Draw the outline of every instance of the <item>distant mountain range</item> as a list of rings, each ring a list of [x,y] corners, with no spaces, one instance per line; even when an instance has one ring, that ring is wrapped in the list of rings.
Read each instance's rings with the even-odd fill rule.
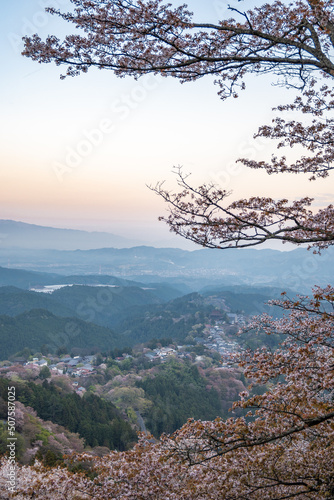
[[[13,275],[9,281],[5,278],[6,270],[2,269],[0,273],[0,285],[13,285],[25,288],[36,285],[61,283],[63,278],[59,275],[78,275],[113,276],[142,283],[157,282],[167,282],[185,292],[198,291],[205,286],[226,285],[277,286],[284,290],[288,288],[302,292],[309,292],[313,284],[324,285],[334,281],[334,248],[323,251],[321,255],[316,255],[302,247],[283,252],[277,250],[261,249],[231,249],[221,250],[213,249],[184,250],[177,248],[157,248],[149,246],[133,246],[134,242],[106,233],[51,228],[7,220],[0,220],[0,265],[12,274],[15,270],[25,270],[27,274]],[[50,273],[46,278],[35,272]]]
[[[26,347],[37,351],[46,343],[54,352],[60,347],[91,352],[131,346],[155,339],[167,338],[182,342],[194,331],[194,325],[204,325],[217,308],[221,315],[227,312],[242,312],[248,315],[269,312],[274,315],[265,304],[269,299],[279,298],[282,291],[287,291],[291,297],[297,292],[308,293],[315,284],[325,286],[334,281],[334,249],[330,248],[317,256],[303,248],[282,252],[275,250],[236,249],[220,250],[200,249],[191,251],[174,248],[157,248],[149,246],[131,246],[131,241],[105,233],[50,228],[11,221],[1,220],[0,225],[0,338],[2,347],[0,361]]]
[[[142,246],[122,249],[108,248],[89,250],[64,251],[56,250],[33,250],[0,248],[0,264],[3,268],[0,273],[0,285],[13,285],[25,288],[29,288],[39,284],[48,285],[64,282],[62,275],[81,275],[81,279],[87,283],[87,275],[99,283],[104,274],[107,281],[112,276],[143,283],[158,282],[169,283],[186,292],[197,291],[206,286],[221,285],[243,285],[260,286],[264,285],[279,287],[283,290],[288,288],[301,292],[309,292],[313,285],[326,285],[334,281],[334,249],[324,250],[320,256],[301,248],[287,252],[272,250],[237,249],[219,250],[204,249],[192,251],[171,248],[158,248]],[[14,276],[17,270],[26,270],[19,275]],[[6,277],[6,273],[12,276],[9,281]],[[43,277],[41,273],[49,273]]]
[[[62,229],[31,224],[10,220],[0,220],[0,248],[42,249],[74,250],[79,249],[88,249],[105,247],[124,248],[133,246],[143,243],[137,240],[133,240],[105,232],[75,230],[71,229]]]

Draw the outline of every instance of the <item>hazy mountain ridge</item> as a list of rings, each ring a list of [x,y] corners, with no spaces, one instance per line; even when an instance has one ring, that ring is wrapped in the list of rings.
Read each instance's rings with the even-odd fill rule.
[[[60,277],[60,275],[35,271],[29,271],[22,269],[16,269],[10,268],[0,267],[0,287],[5,286],[16,286],[20,288],[29,288],[32,286],[45,285],[57,281]]]
[[[334,268],[333,249],[324,250],[321,255],[315,255],[305,249],[300,248],[287,252],[272,250],[237,249],[219,250],[204,249],[192,251],[169,248],[164,249],[144,246],[119,249],[109,248],[70,251],[46,250],[27,251],[22,249],[11,250],[0,248],[0,266],[18,269],[58,274],[58,283],[62,280],[61,275],[110,275],[121,279],[144,282],[168,281],[175,285],[179,279],[182,285],[187,285],[193,290],[212,284],[239,285],[266,285],[279,287],[283,290],[290,288],[303,292],[315,284],[327,285],[334,276]],[[43,282],[43,275],[26,275],[26,282]],[[2,282],[0,273],[0,284],[10,284]],[[55,283],[55,275],[50,283]]]
[[[118,248],[130,247],[139,243],[138,240],[133,240],[109,233],[97,231],[88,231],[69,229],[65,229],[43,226],[10,220],[0,220],[0,246],[3,248],[44,249],[74,250],[79,248],[86,249],[108,246],[112,246]]]
[[[62,275],[110,275],[115,277],[142,282],[159,282],[173,279],[174,286],[181,277],[181,284],[185,293],[203,288],[214,283],[229,285],[260,285],[277,286],[284,290],[288,288],[307,293],[314,284],[327,285],[334,276],[334,252],[332,248],[323,251],[321,255],[316,255],[302,247],[283,252],[269,249],[237,249],[233,248],[224,250],[212,249],[183,250],[178,248],[158,248],[150,246],[133,246],[139,243],[123,239],[108,233],[93,232],[52,228],[12,221],[0,220],[0,266],[17,269],[55,274]],[[26,275],[26,283],[38,283],[43,283],[43,275]],[[11,284],[22,287],[19,281],[9,283],[2,281],[0,272],[0,285]],[[51,284],[55,282],[53,276]]]
[[[20,288],[9,286],[0,287],[0,315],[5,315],[13,317],[33,309],[44,309],[58,316],[64,317],[73,315],[73,310],[65,304],[58,303],[48,294],[34,292],[20,289]]]

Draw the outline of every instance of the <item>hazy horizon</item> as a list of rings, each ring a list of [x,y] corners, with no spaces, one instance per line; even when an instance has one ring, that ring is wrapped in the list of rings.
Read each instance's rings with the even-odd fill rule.
[[[128,228],[122,230],[122,226],[115,226],[109,230],[104,228],[98,229],[96,225],[93,226],[80,224],[76,226],[51,224],[39,224],[35,222],[29,222],[24,220],[0,219],[0,248],[4,248],[3,241],[5,235],[1,234],[1,222],[8,222],[21,223],[42,228],[47,228],[65,230],[81,231],[92,234],[97,233],[114,236],[117,238],[123,238],[130,242],[134,240],[133,244],[129,244],[125,247],[140,246],[152,246],[158,248],[176,248],[191,251],[202,249],[203,247],[177,235],[173,235],[164,224],[160,223],[161,237],[159,239],[159,233],[155,226],[133,226],[133,231],[128,234]],[[290,251],[296,249],[296,245],[288,244],[283,245],[276,242],[266,242],[265,244],[254,248],[254,250],[269,249],[275,250],[283,252]],[[232,251],[234,248],[228,249],[226,247],[225,251]],[[144,228],[146,237],[144,239],[143,232]],[[122,248],[119,244],[116,248]]]

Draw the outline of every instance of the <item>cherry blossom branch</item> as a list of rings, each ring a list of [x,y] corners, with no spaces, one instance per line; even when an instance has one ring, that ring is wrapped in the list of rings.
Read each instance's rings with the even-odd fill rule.
[[[175,171],[178,183],[182,190],[178,193],[173,193],[165,189],[163,181],[150,188],[167,203],[170,215],[159,219],[167,223],[171,231],[189,240],[208,248],[244,248],[258,245],[270,240],[276,240],[298,244],[307,244],[319,250],[333,244],[334,240],[334,209],[331,205],[315,214],[307,208],[311,205],[312,199],[304,198],[289,204],[286,199],[276,201],[270,198],[258,197],[236,201],[226,206],[222,203],[231,193],[217,188],[214,184],[204,185],[197,188],[192,187],[187,180],[187,177],[179,166]]]
[[[194,23],[190,12],[183,6],[174,9],[160,0],[128,2],[123,0],[105,1],[70,0],[75,7],[73,13],[64,13],[53,8],[46,9],[49,13],[60,17],[85,32],[85,36],[69,35],[62,41],[53,36],[48,37],[44,43],[38,35],[24,37],[25,47],[23,54],[37,61],[68,65],[67,75],[73,76],[86,71],[93,66],[114,71],[118,76],[129,75],[137,77],[149,73],[169,75],[185,81],[192,80],[211,74],[218,76],[221,97],[236,96],[235,87],[244,88],[243,78],[248,73],[271,73],[283,76],[285,84],[294,86],[292,79],[299,80],[304,88],[315,70],[331,77],[334,73],[334,65],[329,55],[333,45],[334,24],[331,9],[323,4],[321,13],[308,2],[297,2],[296,6],[287,6],[278,1],[260,7],[246,13],[233,8],[229,9],[242,19],[244,23],[231,19],[216,23]]]
[[[312,119],[311,124],[307,125],[300,121],[293,120],[287,121],[280,117],[273,119],[273,126],[261,126],[254,137],[261,137],[278,140],[277,148],[301,146],[312,155],[300,157],[295,163],[288,165],[285,156],[279,158],[273,154],[270,162],[245,159],[237,160],[250,168],[265,169],[269,174],[286,172],[295,173],[311,173],[310,180],[314,180],[318,177],[322,178],[327,176],[334,167],[334,144],[333,140],[334,128],[334,119],[332,114],[334,107],[334,91],[329,86],[324,85],[318,89],[314,88],[315,81],[311,88],[295,99],[294,103],[273,109],[280,112],[288,111],[299,112],[309,115]]]

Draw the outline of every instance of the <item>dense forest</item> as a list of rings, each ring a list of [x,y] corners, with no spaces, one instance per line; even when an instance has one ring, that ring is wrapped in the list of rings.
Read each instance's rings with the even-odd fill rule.
[[[183,342],[194,326],[199,325],[196,332],[201,333],[205,322],[214,308],[206,303],[199,294],[192,294],[174,299],[164,304],[157,303],[137,305],[142,298],[137,288],[127,287],[118,293],[110,295],[110,290],[103,294],[106,289],[80,286],[61,289],[49,296],[39,293],[21,291],[8,287],[0,293],[0,305],[3,301],[2,309],[8,308],[14,316],[0,315],[0,323],[3,346],[0,355],[0,359],[6,359],[26,347],[34,351],[40,351],[42,345],[47,345],[50,353],[56,353],[59,347],[65,347],[69,353],[73,347],[78,348],[84,354],[121,348],[126,345],[131,346],[141,342],[147,342],[153,338],[168,337]],[[21,304],[21,308],[26,305],[38,305],[38,299],[47,309],[31,309],[16,315],[17,303]],[[64,307],[59,316],[49,311]],[[73,315],[63,318],[64,311]],[[64,303],[60,306],[59,301],[60,293]],[[112,324],[112,327],[101,326]]]
[[[206,389],[207,381],[200,375],[197,366],[189,364],[170,363],[161,366],[158,372],[155,376],[148,376],[143,380],[137,383],[137,386],[145,390],[145,395],[153,403],[145,415],[145,420],[147,427],[157,438],[163,433],[171,433],[184,424],[190,418],[208,420],[213,419],[222,414],[222,406],[218,392],[214,388]]]
[[[41,386],[31,382],[25,383],[19,383],[0,378],[0,395],[6,402],[8,385],[15,386],[17,400],[26,405],[32,407],[40,418],[63,426],[70,431],[76,433],[85,440],[86,444],[92,447],[99,446],[105,446],[111,449],[126,450],[136,441],[137,437],[135,433],[113,404],[104,400],[93,394],[82,397],[74,393],[67,393],[54,384],[44,381]],[[7,410],[0,417],[5,420],[7,417]]]
[[[2,343],[0,358],[4,360],[27,347],[34,352],[40,351],[42,345],[47,345],[50,352],[56,352],[59,347],[64,346],[69,350],[73,347],[80,348],[88,354],[104,349],[111,349],[120,345],[119,337],[112,331],[104,327],[75,318],[68,318],[58,317],[46,310],[40,309],[36,309],[21,314],[15,317],[11,317],[4,315],[0,316],[1,339]]]

